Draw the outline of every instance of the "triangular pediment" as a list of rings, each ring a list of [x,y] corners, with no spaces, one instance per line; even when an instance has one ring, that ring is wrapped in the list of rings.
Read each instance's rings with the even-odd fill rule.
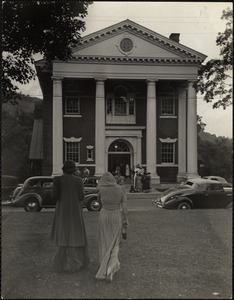
[[[187,47],[175,41],[165,37],[130,20],[126,20],[86,36],[81,39],[79,46],[73,50],[73,54],[74,58],[93,58],[97,59],[99,57],[101,60],[106,59],[128,60],[141,61],[147,60],[158,61],[183,61],[201,63],[206,57],[205,55]]]

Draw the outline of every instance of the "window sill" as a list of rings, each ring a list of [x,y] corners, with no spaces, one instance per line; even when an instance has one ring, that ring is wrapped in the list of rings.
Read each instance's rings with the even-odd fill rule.
[[[67,114],[63,115],[63,117],[74,118],[81,118],[82,116],[83,115],[75,114]]]
[[[172,164],[168,163],[163,163],[155,165],[158,167],[178,167],[178,164],[170,163]]]
[[[177,119],[177,116],[170,115],[164,116],[165,115],[160,115],[159,118],[163,118],[167,119],[168,118]]]
[[[134,124],[136,123],[136,119],[135,116],[120,116],[110,115],[106,115],[106,123],[109,124],[115,123],[116,124]]]

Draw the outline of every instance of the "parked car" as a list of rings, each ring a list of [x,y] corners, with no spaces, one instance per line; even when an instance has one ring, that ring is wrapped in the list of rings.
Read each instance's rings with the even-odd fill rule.
[[[178,188],[168,189],[163,193],[155,200],[153,200],[153,204],[160,208],[171,209],[185,209],[208,208],[228,208],[232,206],[232,194],[225,192],[221,183],[217,182],[217,181],[199,178],[194,179],[190,179],[184,184]]]
[[[213,180],[217,181],[221,183],[223,187],[226,192],[231,192],[232,194],[232,183],[228,182],[227,181],[225,178],[218,176],[205,176],[202,178],[206,179]]]
[[[56,206],[56,202],[52,199],[51,195],[53,184],[53,176],[37,176],[35,177],[31,177],[26,180],[22,186],[16,188],[13,193],[10,200],[8,201],[8,205],[18,207],[24,207],[26,212],[32,212],[39,211],[43,208],[50,208]],[[84,191],[85,197],[83,203],[83,207],[87,208],[90,211],[99,211],[101,208],[101,203],[97,200],[97,195],[94,190],[88,187],[84,187]]]
[[[9,198],[11,194],[20,183],[18,177],[9,175],[2,175],[1,178],[2,182],[1,191],[1,199],[4,200],[9,200]]]
[[[92,187],[96,188],[98,184],[99,177],[93,176],[88,176],[90,177],[86,177],[82,178],[83,182],[85,187]]]

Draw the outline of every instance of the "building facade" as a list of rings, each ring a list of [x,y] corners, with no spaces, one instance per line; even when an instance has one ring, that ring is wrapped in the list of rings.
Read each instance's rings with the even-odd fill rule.
[[[199,67],[204,60],[206,56],[179,43],[179,34],[175,33],[167,38],[129,20],[119,23],[89,35],[83,37],[79,45],[73,52],[73,58],[68,61],[55,61],[49,66],[42,60],[36,62],[37,73],[43,93],[43,156],[42,173],[46,175],[51,174],[56,175],[61,174],[63,162],[68,159],[74,160],[79,168],[88,167],[92,175],[101,175],[106,171],[114,172],[118,165],[123,175],[127,164],[132,170],[138,164],[144,167],[146,171],[151,173],[152,183],[167,182],[181,182],[188,178],[198,176],[197,169],[197,124],[196,93],[193,85],[196,80]]]

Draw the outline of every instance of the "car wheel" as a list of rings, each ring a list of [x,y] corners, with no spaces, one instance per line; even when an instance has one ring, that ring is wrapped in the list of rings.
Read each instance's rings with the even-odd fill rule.
[[[93,198],[89,200],[87,204],[87,209],[90,211],[100,211],[101,207],[101,203],[96,199],[98,198]]]
[[[24,210],[27,212],[37,212],[41,211],[42,207],[41,209],[39,202],[36,198],[30,198],[26,200],[24,206]]]
[[[182,210],[191,209],[192,207],[190,206],[192,205],[187,202],[181,202],[178,206],[178,210]]]

